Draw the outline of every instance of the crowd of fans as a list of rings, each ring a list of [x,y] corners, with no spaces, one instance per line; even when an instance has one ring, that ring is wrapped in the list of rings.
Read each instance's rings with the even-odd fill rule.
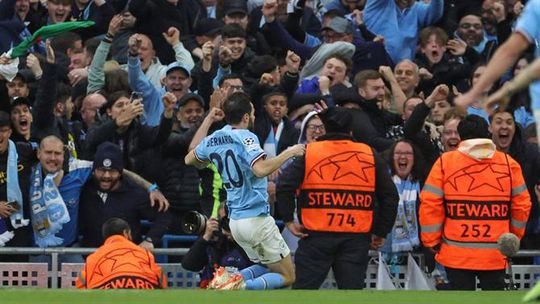
[[[13,78],[0,74],[0,181],[0,215],[15,236],[3,242],[5,246],[99,246],[103,241],[99,225],[114,216],[128,220],[136,241],[148,248],[159,245],[163,233],[182,233],[180,223],[185,214],[195,210],[210,217],[214,208],[226,197],[218,172],[224,169],[211,166],[201,170],[185,165],[184,156],[194,148],[192,139],[225,126],[220,106],[234,92],[244,92],[250,95],[256,118],[252,128],[268,157],[273,157],[296,143],[312,143],[325,134],[325,127],[315,110],[316,103],[347,108],[353,117],[352,134],[355,140],[369,145],[384,157],[405,209],[382,250],[393,252],[418,250],[421,246],[417,215],[419,193],[433,164],[442,153],[456,149],[460,141],[457,124],[468,114],[485,118],[497,149],[513,157],[520,165],[533,203],[522,244],[523,249],[540,249],[540,229],[538,199],[540,192],[540,153],[528,89],[516,93],[506,108],[495,114],[485,112],[479,99],[465,110],[454,106],[454,99],[476,83],[498,46],[507,40],[526,3],[518,0],[215,0],[0,0],[0,66],[12,63],[7,52],[43,26],[70,21],[95,21],[93,26],[63,33],[35,44],[19,60],[18,71]],[[20,228],[10,225],[11,207],[8,139],[17,144],[20,187],[24,197],[23,218],[31,219],[30,168],[40,162],[45,172],[54,173],[45,154],[64,172],[58,185],[71,217],[57,236],[64,240],[50,245],[34,240],[35,224]],[[116,181],[121,178],[139,180],[137,184],[151,192],[158,187],[170,204],[169,210],[161,216],[148,200],[136,202],[133,183],[107,188],[107,178]],[[485,94],[493,92],[533,61],[534,44]],[[275,197],[281,169],[268,177],[268,192],[271,205],[283,204]],[[145,217],[156,221],[144,240],[137,221]],[[129,208],[95,209],[92,204],[138,204]],[[114,175],[125,168],[144,178]],[[0,256],[0,260],[22,260],[26,257]],[[275,207],[274,217],[280,219],[279,208]]]

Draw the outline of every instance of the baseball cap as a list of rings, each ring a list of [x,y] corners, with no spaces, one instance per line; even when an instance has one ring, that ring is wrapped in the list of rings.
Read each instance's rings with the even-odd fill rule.
[[[353,118],[351,112],[347,109],[340,107],[330,107],[327,111],[323,112],[319,115],[328,133],[350,133]]]
[[[4,111],[0,111],[0,128],[3,127],[7,126],[11,127],[12,123],[11,121],[10,114],[9,114]]]
[[[32,77],[27,70],[19,70],[12,81],[16,78],[20,78],[23,82],[27,84],[31,81]]]
[[[229,1],[225,1],[225,4],[223,9],[224,15],[229,15],[237,13],[241,13],[247,15],[248,11],[247,6],[247,2],[244,0],[227,0]]]
[[[178,102],[178,107],[180,107],[185,106],[188,102],[193,100],[197,102],[198,102],[203,108],[205,104],[203,98],[199,95],[195,93],[188,93],[183,96],[182,96]]]
[[[14,108],[19,105],[24,105],[28,106],[28,108],[32,109],[32,105],[29,99],[25,97],[17,97],[13,99],[10,105],[10,112],[13,111]]]
[[[224,25],[224,23],[220,20],[212,18],[203,18],[205,19],[200,19],[196,24],[194,28],[194,34],[197,36],[211,36],[216,35],[220,33],[221,29]]]
[[[166,69],[166,74],[167,76],[170,72],[175,70],[178,69],[182,70],[188,77],[191,77],[190,70],[183,64],[179,62],[176,61],[169,64]]]
[[[119,146],[113,143],[109,142],[104,142],[98,146],[97,150],[95,154],[93,165],[93,169],[99,168],[112,169],[122,171],[124,166],[122,152]]]
[[[322,28],[322,30],[331,30],[337,33],[344,34],[352,34],[353,32],[352,23],[348,20],[342,17],[337,16],[332,19],[331,20],[328,25]]]

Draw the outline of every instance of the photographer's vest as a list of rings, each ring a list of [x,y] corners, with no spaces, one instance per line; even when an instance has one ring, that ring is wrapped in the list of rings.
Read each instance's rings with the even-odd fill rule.
[[[375,169],[374,156],[370,147],[364,144],[353,142],[349,140],[340,140],[336,141],[325,141],[308,144],[306,149],[304,181],[300,187],[299,216],[301,222],[308,231],[348,233],[367,233],[371,230],[373,218],[373,210],[375,187]]]
[[[443,265],[451,268],[481,270],[490,270],[503,269],[505,265],[505,257],[498,251],[497,241],[500,235],[511,231],[519,235],[516,231],[523,231],[527,218],[513,218],[511,212],[511,198],[527,190],[524,184],[514,189],[512,187],[512,173],[510,164],[516,162],[503,153],[496,151],[492,158],[479,161],[467,156],[461,152],[455,151],[444,154],[439,158],[441,170],[432,170],[421,194],[420,213],[429,214],[429,218],[424,221],[421,228],[422,240],[428,240],[442,232],[442,240],[441,249],[437,255],[437,261]],[[442,198],[443,204],[438,215],[428,212],[434,207],[426,202]],[[443,188],[439,189],[429,184],[433,180],[442,180]]]

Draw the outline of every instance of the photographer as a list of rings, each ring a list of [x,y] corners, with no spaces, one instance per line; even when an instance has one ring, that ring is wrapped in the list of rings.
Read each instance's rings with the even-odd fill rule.
[[[187,270],[197,272],[201,272],[200,288],[207,288],[214,276],[214,269],[220,267],[243,269],[253,264],[249,259],[241,247],[233,240],[228,224],[228,218],[226,215],[225,204],[221,202],[218,213],[219,219],[212,217],[202,224],[203,227],[197,227],[201,230],[204,229],[204,233],[201,236],[194,244],[182,260],[182,267]]]

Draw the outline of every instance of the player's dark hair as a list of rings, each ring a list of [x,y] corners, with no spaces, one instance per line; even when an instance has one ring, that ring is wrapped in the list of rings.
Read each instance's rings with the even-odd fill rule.
[[[241,92],[235,92],[228,97],[223,103],[223,109],[227,123],[232,124],[237,124],[241,122],[245,114],[250,115],[252,110],[251,100],[248,94]]]
[[[102,227],[102,235],[104,240],[111,236],[116,235],[123,235],[124,231],[130,231],[130,228],[128,222],[122,219],[118,218],[111,218],[105,222]]]

